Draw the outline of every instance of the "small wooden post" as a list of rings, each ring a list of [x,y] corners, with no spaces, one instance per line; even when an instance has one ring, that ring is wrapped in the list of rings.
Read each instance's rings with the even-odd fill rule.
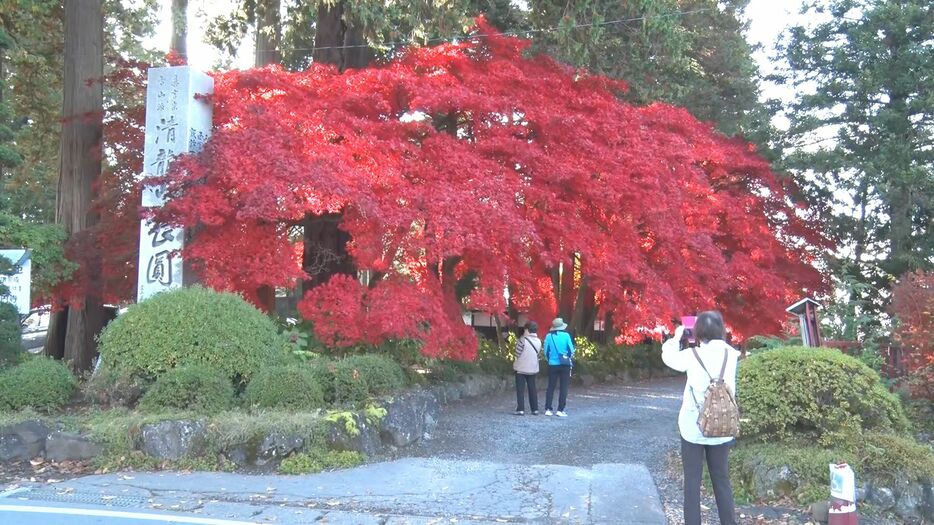
[[[816,308],[821,305],[812,299],[806,297],[790,306],[785,310],[788,312],[798,316],[803,346],[814,347],[818,347],[822,345],[822,341],[819,330],[819,325],[816,313]]]

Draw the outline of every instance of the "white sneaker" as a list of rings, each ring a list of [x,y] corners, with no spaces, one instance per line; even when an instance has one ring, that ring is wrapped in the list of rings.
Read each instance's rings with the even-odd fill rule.
[[[553,415],[551,410],[546,410],[544,413],[545,416],[551,416]]]
[[[568,417],[568,416],[565,412],[561,411],[558,411],[554,414],[558,417]]]

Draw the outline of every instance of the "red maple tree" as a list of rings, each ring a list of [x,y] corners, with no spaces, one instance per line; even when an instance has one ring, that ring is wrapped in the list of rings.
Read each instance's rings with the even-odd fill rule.
[[[304,72],[289,72],[275,66],[215,75],[215,130],[202,155],[181,157],[166,178],[171,201],[157,215],[158,220],[188,227],[198,224],[198,234],[184,253],[208,286],[239,291],[250,297],[259,286],[286,286],[306,276],[293,230],[306,214],[341,213],[341,228],[353,238],[347,248],[357,267],[373,276],[368,286],[349,276],[338,276],[306,293],[299,310],[326,343],[342,345],[401,337],[420,337],[426,355],[470,358],[476,347],[472,332],[462,321],[462,305],[494,313],[506,312],[508,302],[544,323],[559,310],[584,328],[598,315],[610,318],[621,339],[636,338],[686,312],[710,308],[722,310],[736,336],[777,332],[785,318],[784,306],[804,292],[823,288],[823,280],[810,262],[827,241],[801,217],[804,210],[793,204],[787,187],[746,141],[722,136],[683,109],[662,104],[638,107],[619,100],[625,84],[568,67],[546,56],[527,57],[528,41],[497,34],[481,20],[475,38],[429,48],[409,48],[388,64],[340,73],[332,66],[314,65]]]
[[[72,235],[64,247],[67,258],[78,265],[68,280],[57,284],[50,298],[55,309],[67,305],[78,306],[84,299],[89,288],[99,289],[104,302],[114,304],[135,299],[139,245],[140,206],[141,201],[138,177],[143,169],[146,76],[149,63],[117,57],[108,57],[113,69],[102,80],[108,88],[104,111],[103,142],[99,152],[104,158],[103,171],[94,190],[93,212],[101,218],[92,227]],[[95,265],[88,263],[95,258],[100,258],[101,277],[92,279],[86,269]]]
[[[902,277],[892,290],[892,300],[890,311],[896,317],[898,324],[894,332],[894,339],[904,347],[908,370],[911,375],[912,394],[934,400],[934,273],[927,273],[919,270]]]

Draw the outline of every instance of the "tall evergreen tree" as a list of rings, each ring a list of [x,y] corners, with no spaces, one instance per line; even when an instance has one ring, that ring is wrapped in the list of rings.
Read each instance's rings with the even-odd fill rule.
[[[101,173],[101,154],[103,119],[103,94],[104,16],[102,0],[88,0],[83,2],[68,2],[65,8],[65,49],[64,102],[62,111],[61,168],[58,189],[56,220],[74,240],[100,220],[92,206],[96,185]],[[100,277],[99,257],[88,257],[85,264],[96,266],[84,270],[92,281],[82,304],[69,305],[54,315],[49,328],[46,352],[51,355],[69,360],[77,371],[90,368],[96,347],[95,339],[106,321],[101,297],[93,292],[100,289],[92,283]]]
[[[788,68],[776,78],[800,93],[786,111],[790,123],[785,142],[785,166],[794,171],[831,226],[841,249],[835,270],[840,282],[850,290],[849,307],[855,316],[878,311],[891,280],[915,269],[934,268],[934,87],[934,4],[927,0],[822,0],[805,7],[808,18],[823,22],[793,28],[780,49]]]
[[[627,98],[641,104],[660,101],[684,106],[700,119],[714,122],[721,131],[728,134],[743,132],[764,143],[765,137],[757,136],[767,124],[767,113],[758,100],[757,68],[752,57],[752,48],[742,33],[747,28],[741,17],[749,0],[633,0],[629,1],[591,0],[570,3],[553,0],[530,0],[528,18],[536,48],[571,64],[626,81],[631,86]]]

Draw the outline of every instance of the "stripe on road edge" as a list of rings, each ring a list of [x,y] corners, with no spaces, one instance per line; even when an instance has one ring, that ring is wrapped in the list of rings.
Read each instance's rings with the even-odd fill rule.
[[[0,499],[9,497],[20,493],[27,492],[32,489],[28,487],[17,487],[19,488],[14,488],[0,493]]]
[[[257,525],[258,522],[232,521],[223,519],[192,517],[158,514],[148,514],[131,512],[73,508],[50,507],[7,505],[0,505],[0,512],[11,512],[87,516],[119,518],[189,524],[208,525]]]

